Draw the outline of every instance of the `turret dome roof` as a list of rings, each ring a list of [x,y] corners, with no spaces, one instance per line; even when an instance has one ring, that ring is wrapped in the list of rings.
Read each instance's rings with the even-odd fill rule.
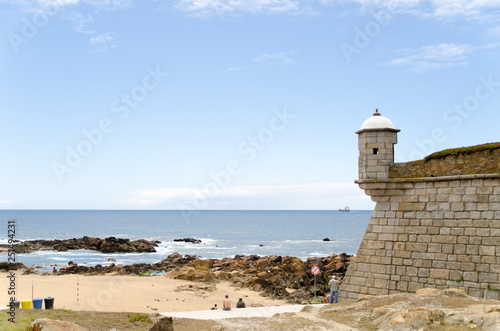
[[[381,115],[378,111],[378,109],[376,109],[376,111],[373,115],[373,116],[364,121],[362,125],[360,130],[366,130],[387,129],[396,130],[395,126],[391,120]]]

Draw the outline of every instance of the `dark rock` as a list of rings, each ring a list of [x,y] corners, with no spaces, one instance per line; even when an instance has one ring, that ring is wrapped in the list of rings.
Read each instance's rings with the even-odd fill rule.
[[[31,328],[25,328],[31,330],[61,330],[84,331],[89,331],[85,328],[71,322],[67,321],[54,320],[46,318],[40,318],[31,323]]]
[[[260,257],[256,255],[251,255],[247,256],[243,256],[242,259],[246,261],[256,261],[260,259]]]
[[[26,266],[20,262],[11,263],[9,262],[0,262],[0,269],[1,271],[16,270],[26,268]]]
[[[61,240],[40,240],[26,241],[15,245],[14,250],[18,253],[29,253],[40,250],[48,250],[63,251],[83,249],[100,251],[105,253],[126,252],[155,252],[159,242],[157,241],[149,241],[142,239],[131,241],[128,239],[124,239],[112,237],[103,239],[97,238],[93,238],[84,236],[83,238],[76,238]]]
[[[323,241],[327,241],[327,242],[331,240],[327,237],[328,238],[324,238]]]
[[[195,244],[200,244],[201,242],[201,240],[200,239],[188,238],[184,238],[180,239],[173,239],[174,242],[189,242]]]
[[[341,253],[339,256],[342,262],[346,262],[348,257],[349,256],[345,253]]]
[[[281,256],[271,255],[268,259],[270,263],[280,263],[282,261],[282,257]]]
[[[162,317],[156,322],[154,326],[149,329],[149,331],[172,331],[174,330],[173,325],[173,321],[172,317]]]

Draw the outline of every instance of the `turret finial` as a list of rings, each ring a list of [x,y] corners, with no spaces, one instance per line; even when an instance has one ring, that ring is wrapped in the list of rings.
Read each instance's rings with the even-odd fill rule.
[[[375,113],[373,113],[373,116],[381,116],[381,115],[378,110],[378,107],[375,111]]]

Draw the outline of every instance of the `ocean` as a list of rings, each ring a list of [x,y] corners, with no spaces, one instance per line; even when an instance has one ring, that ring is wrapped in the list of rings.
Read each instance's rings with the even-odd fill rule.
[[[112,258],[116,260],[115,264],[152,263],[159,262],[173,252],[178,252],[183,255],[196,255],[202,258],[220,258],[254,254],[262,256],[270,255],[295,256],[305,260],[309,257],[319,257],[342,253],[355,254],[368,224],[372,211],[353,211],[349,212],[329,211],[201,211],[191,214],[187,219],[180,211],[140,210],[0,210],[0,220],[4,229],[0,239],[0,243],[4,244],[8,242],[8,222],[14,220],[16,227],[15,239],[20,240],[80,238],[84,236],[104,238],[111,236],[133,240],[142,239],[161,241],[156,253],[118,253],[108,254],[85,250],[61,252],[51,251],[40,251],[29,254],[16,254],[16,260],[28,266],[40,266],[47,271],[53,266],[59,267],[66,266],[69,261],[88,266],[111,264],[108,259]],[[199,238],[203,243],[197,244],[181,242],[173,242],[173,238]],[[7,261],[7,253],[0,253],[2,261]],[[331,241],[322,241],[327,237]]]

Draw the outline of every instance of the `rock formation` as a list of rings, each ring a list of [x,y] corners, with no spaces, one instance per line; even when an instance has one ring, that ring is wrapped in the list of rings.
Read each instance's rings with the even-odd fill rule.
[[[61,240],[38,240],[19,242],[14,246],[14,250],[18,253],[29,253],[40,250],[48,250],[63,251],[83,249],[99,251],[105,253],[114,253],[119,252],[123,253],[138,252],[156,252],[155,247],[158,246],[159,241],[150,241],[142,239],[131,241],[128,239],[110,237],[103,239],[84,236],[83,238],[76,238]]]
[[[85,328],[71,322],[67,321],[54,320],[46,318],[42,318],[34,321],[31,325],[31,330],[40,330],[35,327],[41,327],[40,331],[41,330],[48,331],[64,330],[81,331],[89,331]]]
[[[173,239],[174,242],[187,242],[195,244],[200,244],[201,242],[201,240],[200,239],[190,238],[184,238],[180,239]]]

